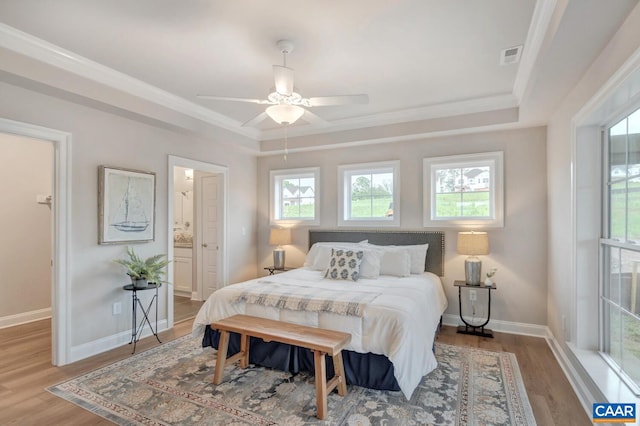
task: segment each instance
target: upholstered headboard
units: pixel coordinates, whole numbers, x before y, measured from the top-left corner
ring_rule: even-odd
[[[350,242],[358,242],[367,239],[370,243],[378,245],[400,245],[429,244],[425,266],[425,270],[440,276],[444,276],[444,233],[439,231],[399,231],[377,230],[309,230],[309,247],[318,242],[335,242],[339,241]]]

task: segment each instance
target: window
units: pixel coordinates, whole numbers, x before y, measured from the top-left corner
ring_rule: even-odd
[[[399,161],[391,161],[376,163],[366,163],[354,165],[344,165],[338,167],[338,180],[339,184],[338,193],[339,200],[338,225],[343,226],[353,225],[358,226],[399,226],[400,189]]]
[[[272,191],[271,202],[271,224],[294,224],[303,223],[307,225],[319,225],[319,168],[306,168],[304,169],[278,170],[270,172],[270,186]]]
[[[423,222],[425,227],[462,226],[472,225],[486,227],[503,227],[503,176],[502,171],[503,155],[502,151],[487,153],[428,158],[423,159],[423,193],[424,211]]]
[[[603,138],[605,158],[604,165],[605,172],[603,190],[604,208],[601,245],[602,279],[600,302],[601,350],[605,358],[627,383],[638,392],[640,383],[640,294],[638,290],[640,266],[640,108],[606,130]]]

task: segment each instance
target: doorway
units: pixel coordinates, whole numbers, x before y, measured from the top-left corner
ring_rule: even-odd
[[[51,142],[22,136],[0,133],[0,158],[6,159],[0,169],[0,191],[4,208],[0,209],[0,222],[6,225],[3,230],[3,238],[4,244],[0,245],[0,268],[3,272],[2,296],[0,298],[0,328],[8,327],[50,318],[52,285],[51,273],[52,225],[52,211],[53,144]]]
[[[70,235],[68,225],[71,221],[71,202],[70,198],[71,190],[71,134],[65,132],[7,119],[0,118],[0,133],[25,137],[52,143],[53,147],[52,176],[51,231],[51,307],[52,329],[52,365],[62,366],[70,362],[70,339],[68,334],[69,314],[71,310],[68,303],[69,245]]]
[[[169,328],[175,323],[193,317],[211,290],[225,285],[227,281],[226,228],[227,194],[228,171],[226,167],[173,156],[169,156],[169,224],[171,224],[168,253],[171,260],[168,269],[168,276],[172,278],[168,291],[168,316]]]

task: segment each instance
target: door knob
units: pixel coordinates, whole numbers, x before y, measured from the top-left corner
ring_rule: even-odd
[[[208,244],[207,243],[203,243],[202,246],[202,247],[207,248],[208,246]]]

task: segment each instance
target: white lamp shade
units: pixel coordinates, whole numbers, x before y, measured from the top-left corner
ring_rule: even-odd
[[[485,255],[489,254],[489,249],[488,236],[486,232],[475,232],[473,231],[469,232],[458,232],[457,251],[460,254],[473,256],[480,255]]]
[[[303,115],[305,111],[302,107],[294,105],[284,104],[279,104],[270,106],[265,110],[266,114],[278,124],[292,124],[299,119]]]
[[[269,243],[271,245],[278,245],[278,246],[291,244],[291,230],[287,228],[272,228],[270,232]]]

